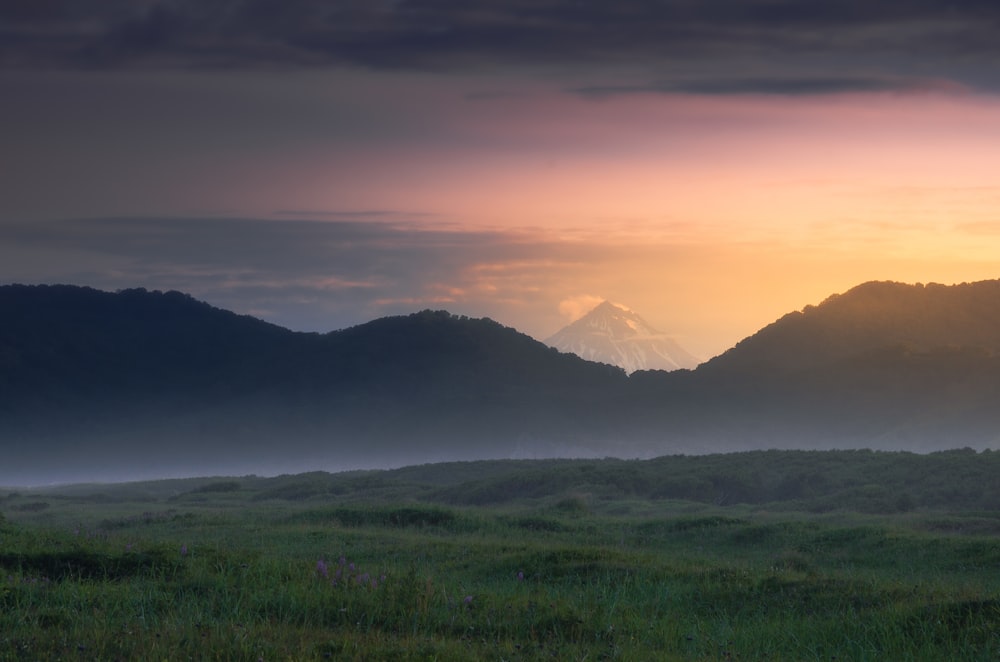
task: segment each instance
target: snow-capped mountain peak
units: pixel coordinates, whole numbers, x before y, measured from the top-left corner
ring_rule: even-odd
[[[545,343],[562,351],[574,353],[585,359],[619,366],[628,372],[650,369],[670,370],[695,367],[700,361],[682,348],[675,340],[653,328],[636,313],[625,306],[604,301],[588,313],[547,339]]]

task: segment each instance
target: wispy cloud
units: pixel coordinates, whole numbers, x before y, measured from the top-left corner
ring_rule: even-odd
[[[575,321],[600,304],[606,299],[602,297],[590,294],[584,294],[566,298],[559,302],[558,307],[559,313],[566,317],[568,323]]]
[[[562,255],[567,249],[541,234],[528,239],[523,232],[435,230],[392,221],[380,212],[355,213],[366,220],[334,221],[220,218],[100,218],[0,225],[0,259],[26,251],[49,256],[43,277],[29,267],[6,259],[2,275],[7,282],[68,282],[110,289],[141,286],[153,289],[179,289],[238,311],[268,311],[274,320],[294,328],[327,330],[422,306],[459,305],[486,314],[489,298],[518,299],[551,279],[553,273],[585,260]]]
[[[944,92],[952,93],[969,91],[966,86],[947,80],[885,76],[836,76],[820,74],[812,77],[796,77],[784,76],[770,77],[750,76],[739,78],[714,77],[701,79],[693,78],[683,78],[636,85],[596,85],[573,88],[568,91],[586,98],[599,98],[635,94],[664,94],[737,95],[747,94],[791,96],[881,92],[909,93]]]
[[[436,215],[428,213],[416,212],[404,212],[392,210],[342,210],[282,209],[273,211],[272,216],[283,218],[304,218],[320,220],[366,221],[401,222],[416,220],[426,221],[433,219]]]

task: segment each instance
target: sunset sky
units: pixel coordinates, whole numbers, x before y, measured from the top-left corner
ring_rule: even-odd
[[[113,290],[130,287],[184,291],[210,303],[299,330],[333,330],[386,315],[432,308],[496,319],[542,340],[604,298],[627,305],[700,357],[711,358],[780,316],[871,279],[950,283],[1000,277],[1000,7],[994,2],[752,0],[577,2],[568,0],[468,1],[351,1],[57,0],[0,4],[0,283],[72,283]]]

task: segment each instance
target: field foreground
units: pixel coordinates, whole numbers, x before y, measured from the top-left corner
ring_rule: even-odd
[[[1000,511],[921,507],[919,484],[888,512],[805,508],[803,499],[726,505],[689,499],[651,498],[640,490],[610,489],[602,474],[610,465],[619,477],[641,464],[558,461],[542,463],[477,463],[386,472],[183,480],[115,486],[80,486],[0,495],[0,660],[81,659],[358,660],[1000,660]],[[519,477],[521,490],[483,504],[483,490],[505,477]],[[552,489],[530,489],[526,477],[545,475]]]

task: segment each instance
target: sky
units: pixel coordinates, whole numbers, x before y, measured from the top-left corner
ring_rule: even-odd
[[[135,287],[184,291],[209,303],[298,330],[327,331],[428,308],[493,319],[543,340],[605,298],[626,305],[702,359],[712,357],[785,314],[869,280],[952,283],[1000,278],[1000,6],[993,2],[733,0],[509,1],[127,0],[0,3],[0,283],[70,283],[112,290]]]

